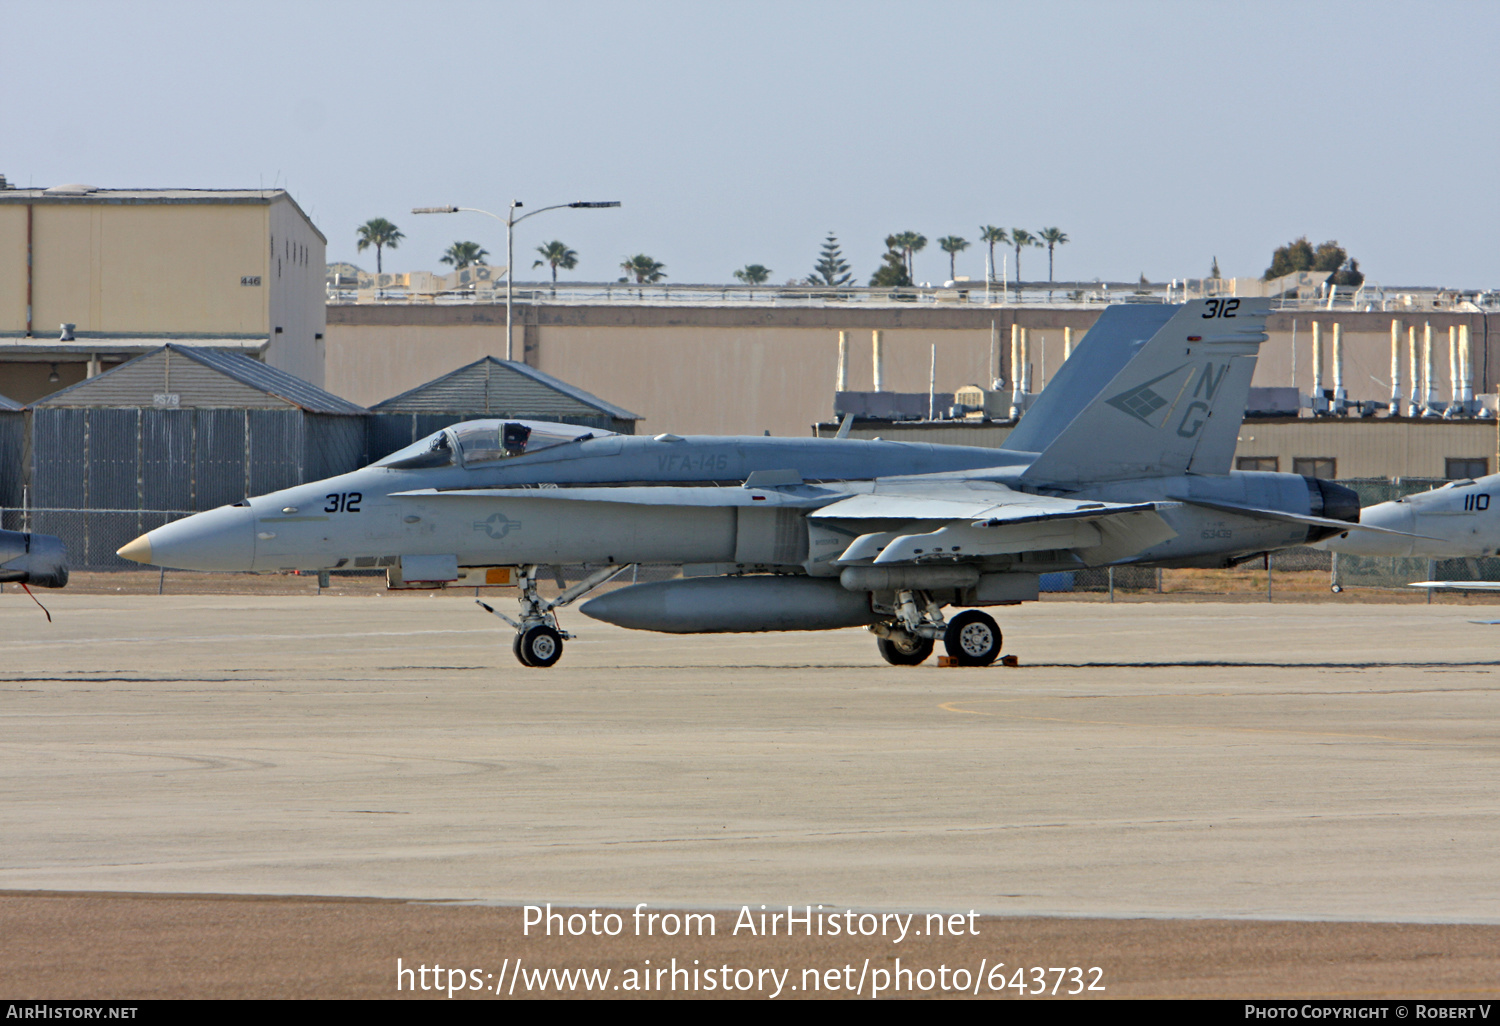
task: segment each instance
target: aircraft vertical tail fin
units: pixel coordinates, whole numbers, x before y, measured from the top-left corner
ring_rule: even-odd
[[[1049,443],[1022,477],[1028,482],[1064,484],[1124,478],[1229,473],[1269,308],[1268,300],[1224,298],[1189,301],[1175,311]]]
[[[1176,307],[1162,304],[1117,304],[1106,307],[1005,440],[1001,449],[1037,453],[1044,451],[1072,421],[1110,382],[1175,313]]]

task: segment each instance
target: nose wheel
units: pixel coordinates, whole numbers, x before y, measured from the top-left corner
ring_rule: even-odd
[[[513,646],[514,653],[522,665],[535,668],[544,668],[551,667],[560,659],[563,649],[563,634],[545,623],[528,628],[517,634]]]

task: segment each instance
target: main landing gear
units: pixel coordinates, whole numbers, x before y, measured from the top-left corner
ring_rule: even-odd
[[[1003,642],[1002,632],[993,618],[980,610],[965,610],[945,623],[939,605],[925,592],[899,591],[894,608],[895,619],[871,626],[869,630],[877,635],[877,646],[883,658],[893,665],[904,666],[919,665],[931,655],[936,640],[940,638],[952,662],[961,666],[989,666],[998,658]]]
[[[516,659],[524,666],[536,668],[552,667],[561,658],[564,641],[575,637],[558,626],[554,610],[569,604],[626,570],[631,564],[607,566],[591,574],[583,580],[565,589],[554,599],[544,600],[537,590],[537,564],[520,567],[519,589],[520,621],[514,620],[477,598],[476,603],[515,628],[516,632],[512,647]]]

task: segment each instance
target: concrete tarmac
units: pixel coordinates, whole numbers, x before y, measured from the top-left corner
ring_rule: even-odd
[[[1500,627],[1470,623],[1487,615],[1474,606],[1115,604],[1051,601],[998,611],[1019,669],[889,668],[866,633],[677,637],[628,632],[568,614],[564,625],[581,634],[551,671],[520,668],[498,623],[464,597],[50,596],[55,624],[10,590],[0,600],[0,776],[5,818],[0,889],[381,897],[505,904],[727,908],[760,904],[1046,916],[1230,918],[1455,923],[1500,923],[1500,707],[1496,701]]]

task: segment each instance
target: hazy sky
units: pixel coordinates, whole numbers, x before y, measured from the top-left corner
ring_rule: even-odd
[[[577,199],[621,199],[621,210],[547,212],[517,228],[518,266],[529,269],[536,245],[559,238],[581,254],[575,280],[615,280],[622,259],[641,251],[664,263],[671,282],[723,282],[747,262],[769,265],[777,282],[808,274],[830,229],[863,283],[876,268],[886,234],[911,228],[932,240],[917,260],[918,280],[942,281],[949,272],[936,238],[954,233],[976,243],[959,258],[958,274],[983,275],[978,225],[1062,228],[1072,241],[1057,250],[1057,278],[1126,280],[1204,275],[1216,255],[1224,275],[1260,275],[1275,247],[1300,235],[1340,241],[1374,282],[1479,287],[1500,286],[1498,3],[1486,2],[942,2],[457,3],[443,2],[70,3],[0,0],[6,54],[0,62],[0,172],[22,187],[79,181],[102,187],[287,187],[329,239],[328,256],[374,268],[374,252],[355,253],[355,227],[374,216],[392,219],[408,236],[385,268],[443,270],[437,259],[451,241],[476,239],[503,263],[504,226],[478,215],[411,216],[410,207],[451,203],[502,212],[512,198],[532,208]],[[1046,251],[1026,250],[1021,267],[1027,279],[1046,277]]]

